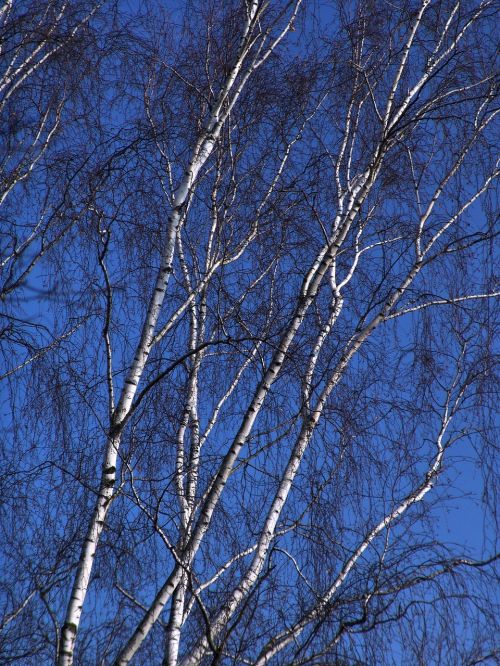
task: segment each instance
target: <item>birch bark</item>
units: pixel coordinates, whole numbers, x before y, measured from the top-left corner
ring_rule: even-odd
[[[186,172],[176,191],[172,205],[172,209],[167,225],[167,235],[160,266],[133,361],[125,379],[120,398],[114,413],[109,436],[106,444],[104,461],[97,500],[82,549],[61,634],[61,644],[59,654],[59,666],[72,666],[75,643],[84,603],[90,580],[93,562],[112,499],[116,478],[117,460],[122,431],[128,416],[153,344],[156,328],[172,271],[176,243],[185,205],[201,170],[209,158],[218,139],[223,125],[231,109],[237,101],[245,83],[258,64],[254,62],[247,70],[227,105],[227,110],[223,108],[253,46],[252,34],[261,7],[258,1],[254,0],[248,9],[247,19],[243,29],[239,52],[235,63],[228,75],[209,119],[196,144]]]

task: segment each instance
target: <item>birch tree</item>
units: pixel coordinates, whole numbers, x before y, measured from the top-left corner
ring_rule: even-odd
[[[9,375],[9,427],[3,483],[12,517],[27,514],[23,536],[4,529],[19,556],[5,560],[11,585],[1,626],[6,657],[37,661],[43,653],[60,664],[228,664],[495,663],[493,583],[495,560],[494,332],[498,291],[494,273],[497,96],[493,2],[432,1],[312,3],[298,0],[234,1],[137,8],[118,3],[115,10],[86,18],[90,27],[109,25],[93,80],[95,123],[77,125],[97,146],[79,185],[80,209],[69,234],[64,224],[48,255],[35,255],[59,295],[45,305],[64,325],[56,343]],[[446,537],[446,512],[470,487],[473,462],[479,471],[472,490],[482,496],[486,536],[481,546]],[[50,628],[26,634],[26,622]],[[22,566],[35,574],[15,577]]]

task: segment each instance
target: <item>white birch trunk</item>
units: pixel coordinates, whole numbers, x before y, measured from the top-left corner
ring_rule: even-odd
[[[61,633],[60,666],[70,666],[73,662],[73,651],[83,606],[89,583],[93,562],[112,497],[116,478],[116,466],[122,431],[130,412],[137,389],[151,350],[156,326],[162,307],[172,269],[176,239],[182,217],[182,210],[188,199],[190,188],[196,179],[200,170],[212,151],[216,138],[210,136],[199,148],[176,193],[172,212],[169,219],[166,245],[140,338],[132,364],[125,380],[120,399],[114,414],[110,435],[107,442],[98,498],[82,549],[63,628]]]
[[[242,68],[252,44],[249,38],[259,9],[259,2],[254,0],[249,9],[237,60],[227,77],[211,116],[197,142],[188,168],[175,194],[167,229],[166,245],[133,363],[127,375],[119,402],[115,411],[110,436],[107,443],[98,497],[82,549],[61,634],[59,666],[71,666],[73,662],[74,647],[83,607],[89,584],[94,558],[112,498],[116,475],[116,465],[122,430],[132,407],[133,401],[154,340],[156,326],[162,307],[172,269],[177,236],[182,219],[183,209],[201,169],[210,156],[229,112],[222,113],[222,108]],[[231,101],[230,108],[234,105],[243,87],[241,82]],[[248,79],[251,67],[243,81]]]
[[[186,587],[186,575],[184,574],[175,591],[172,600],[172,605],[170,613],[170,619],[168,627],[167,648],[166,654],[163,666],[177,666],[179,648],[180,644],[182,623],[183,619]]]

